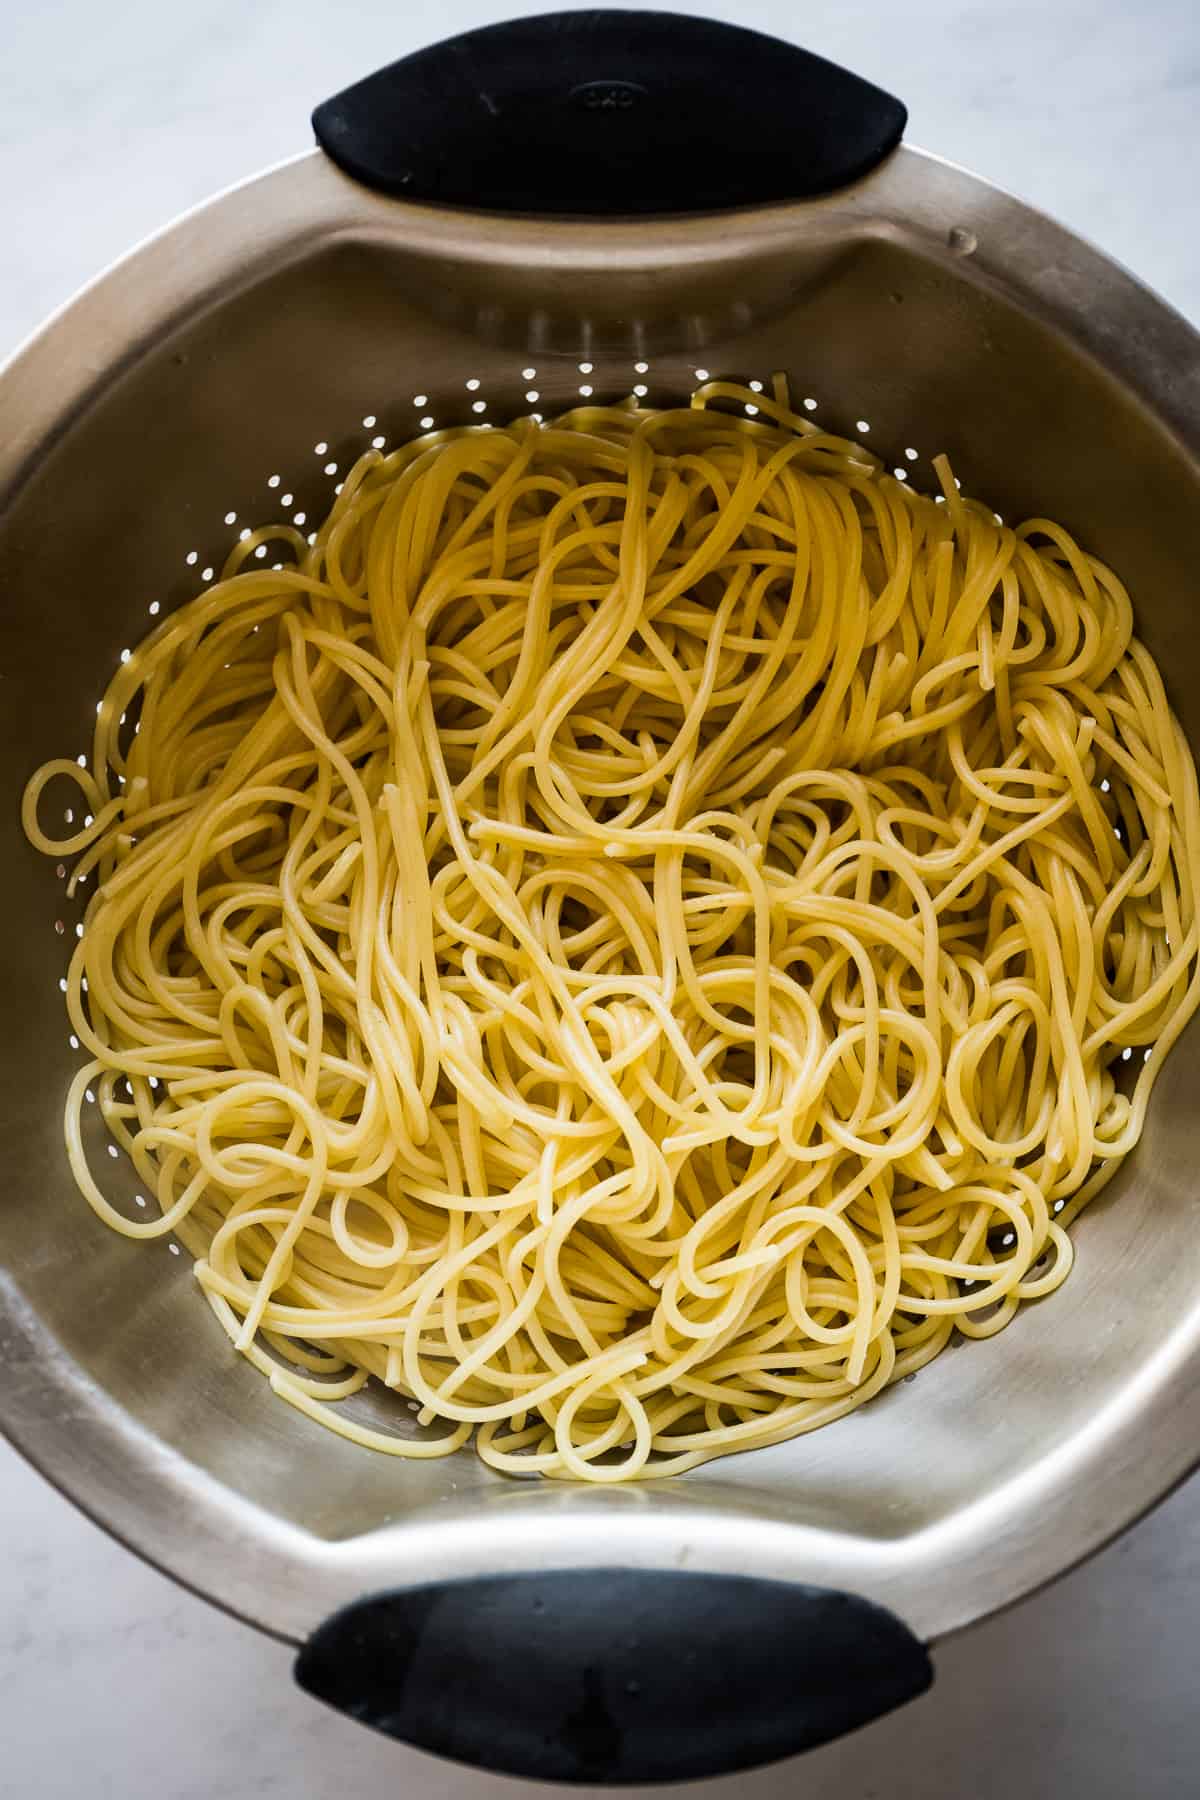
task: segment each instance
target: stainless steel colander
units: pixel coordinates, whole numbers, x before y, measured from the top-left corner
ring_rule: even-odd
[[[435,424],[494,420],[637,392],[668,402],[711,373],[762,381],[781,368],[816,418],[866,442],[918,485],[937,451],[1005,516],[1050,513],[1123,574],[1192,746],[1200,750],[1200,337],[1113,262],[1027,206],[899,140],[904,109],[842,71],[750,33],[654,14],[569,14],[480,32],[400,65],[317,110],[322,145],[195,211],[101,277],[40,332],[0,375],[0,823],[4,835],[3,1189],[0,1193],[0,1424],[44,1473],[106,1527],[185,1584],[298,1645],[305,1684],[395,1735],[498,1768],[600,1781],[711,1773],[817,1742],[918,1691],[930,1676],[924,1646],[1018,1598],[1094,1549],[1168,1490],[1196,1462],[1200,1443],[1200,1039],[1193,1025],[1166,1062],[1140,1148],[1076,1229],[1077,1264],[1065,1288],[989,1342],[963,1345],[830,1429],[663,1482],[614,1491],[497,1477],[470,1454],[407,1464],[369,1455],[286,1408],[228,1345],[172,1243],[143,1248],[109,1234],[78,1198],[62,1152],[62,1098],[76,1058],[59,988],[80,912],[19,830],[19,794],[41,759],[88,748],[97,697],[121,652],[164,610],[203,589],[240,531],[284,516],[311,530],[355,453]],[[360,1403],[401,1430],[420,1431],[402,1403],[381,1392]],[[132,1209],[140,1198],[121,1158],[105,1168]]]

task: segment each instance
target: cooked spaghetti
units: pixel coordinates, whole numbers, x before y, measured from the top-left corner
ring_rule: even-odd
[[[1196,1002],[1200,818],[1194,762],[1118,579],[1045,518],[1011,528],[959,489],[939,459],[940,500],[915,493],[862,448],[794,414],[781,381],[773,397],[711,382],[680,410],[587,406],[555,420],[440,432],[357,461],[313,543],[286,527],[257,530],[236,546],[221,580],[160,623],[119,667],[100,706],[89,766],[52,762],[30,780],[23,816],[31,842],[97,880],[67,980],[72,1028],[89,1052],[66,1101],[67,1150],[81,1191],[108,1225],[134,1238],[177,1233],[226,1332],[284,1399],[353,1440],[401,1456],[441,1456],[469,1440],[496,1469],[609,1481],[667,1473],[825,1425],[931,1360],[955,1334],[990,1336],[1070,1271],[1070,1224],[1138,1141],[1154,1076]],[[91,1087],[110,1130],[156,1197],[159,1217],[129,1218],[106,1198],[86,1162],[81,1117]],[[41,829],[38,799],[58,776],[78,784],[90,819],[64,841]],[[372,1377],[416,1405],[425,1433],[341,1405]]]

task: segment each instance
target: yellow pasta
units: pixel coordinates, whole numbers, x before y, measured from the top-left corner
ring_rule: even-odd
[[[825,1425],[931,1360],[956,1332],[986,1337],[1070,1271],[1070,1223],[1136,1144],[1161,1060],[1196,1005],[1200,818],[1194,762],[1118,579],[1048,519],[1010,527],[959,491],[943,460],[933,500],[774,397],[714,382],[677,410],[587,406],[553,421],[441,432],[357,461],[313,544],[281,526],[239,542],[219,582],[161,622],[119,667],[100,706],[89,765],[52,762],[30,780],[23,817],[31,842],[95,882],[67,982],[72,1028],[88,1051],[66,1103],[67,1147],[79,1188],[108,1225],[135,1238],[177,1233],[228,1336],[291,1404],[359,1443],[401,1456],[443,1455],[468,1442],[496,1469],[611,1482],[667,1473]],[[130,1218],[106,1199],[86,1160],[81,1122],[87,1089],[157,1202],[158,1217]],[[371,1376],[416,1406],[427,1435],[365,1423],[351,1400]],[[81,790],[90,822],[59,841],[39,821],[46,783],[68,777]]]

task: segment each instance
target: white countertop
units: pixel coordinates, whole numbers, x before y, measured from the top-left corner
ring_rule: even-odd
[[[550,5],[553,0],[445,1],[423,13],[404,0],[120,0],[102,10],[87,0],[44,0],[39,9],[12,3],[0,18],[0,356],[112,256],[210,192],[306,144],[312,103],[434,36]],[[184,1593],[105,1537],[0,1445],[0,1792],[17,1800],[241,1800],[253,1796],[526,1800],[551,1791],[476,1775],[399,1748],[331,1715],[291,1686],[289,1652]],[[910,105],[910,138],[999,181],[1090,235],[1193,318],[1200,318],[1200,246],[1194,197],[1200,137],[1200,7],[1188,0],[994,0],[805,0],[717,0],[697,7],[792,37],[889,87]],[[714,1800],[967,1800],[1085,1795],[1091,1800],[1184,1800],[1200,1786],[1200,1714],[1195,1639],[1200,1620],[1200,1484],[1194,1481],[1118,1544],[1047,1592],[939,1650],[934,1691],[902,1712],[797,1763],[696,1789]]]

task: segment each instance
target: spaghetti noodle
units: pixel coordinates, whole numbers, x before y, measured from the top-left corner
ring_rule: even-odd
[[[1118,579],[1048,519],[1007,527],[939,469],[940,502],[889,476],[869,453],[793,412],[782,381],[772,397],[712,382],[684,408],[586,407],[550,422],[444,431],[357,461],[312,545],[286,527],[256,531],[236,546],[220,581],[159,624],[119,667],[100,706],[90,764],[48,763],[28,784],[23,823],[35,846],[98,878],[68,975],[68,1011],[88,1054],[66,1101],[67,1148],[80,1190],[113,1229],[141,1239],[177,1232],[220,1323],[283,1398],[357,1442],[404,1456],[444,1455],[468,1440],[498,1469],[609,1481],[670,1472],[826,1424],[931,1360],[955,1333],[985,1337],[1069,1273],[1072,1222],[1138,1140],[1154,1076],[1196,1002],[1200,818],[1194,762]],[[157,1197],[158,1218],[129,1218],[106,1199],[86,1160],[80,1114],[92,1084],[111,1132]],[[339,1405],[374,1377],[414,1403],[433,1436],[380,1428]],[[64,775],[82,790],[91,822],[56,841],[38,823],[42,789]],[[268,541],[292,560],[270,570],[253,556]]]

